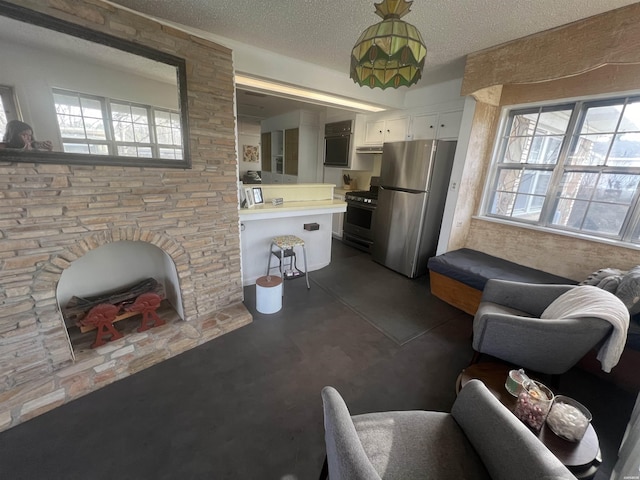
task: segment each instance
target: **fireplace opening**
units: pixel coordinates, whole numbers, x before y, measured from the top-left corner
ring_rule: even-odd
[[[120,241],[104,245],[89,252],[74,262],[61,275],[56,294],[59,308],[62,314],[74,355],[100,345],[99,339],[114,340],[137,331],[144,331],[144,327],[181,321],[184,317],[176,267],[169,255],[157,246],[142,241]],[[98,324],[87,322],[87,313],[100,304],[113,304],[118,310],[112,312],[117,321]],[[145,309],[140,309],[141,301],[145,299],[153,304]],[[100,313],[98,308],[94,313],[94,317]]]

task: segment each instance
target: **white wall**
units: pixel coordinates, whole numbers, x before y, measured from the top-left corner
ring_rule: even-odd
[[[57,299],[59,306],[64,307],[72,296],[80,297],[98,295],[106,292],[113,291],[149,278],[153,278],[164,285],[166,298],[182,319],[184,314],[175,264],[166,253],[156,246],[146,242],[120,241],[107,244],[89,252],[82,257],[72,263],[70,267],[63,271],[57,287]]]
[[[109,97],[115,99],[130,101],[171,109],[178,109],[177,84],[168,84],[94,64],[88,64],[85,60],[79,61],[68,56],[54,55],[21,45],[4,42],[0,51],[0,84],[14,87],[19,109],[22,113],[22,118],[33,127],[36,139],[48,139],[54,141],[54,149],[61,150],[59,135],[51,91],[52,88],[60,88]]]
[[[238,122],[238,147],[239,169],[240,178],[249,170],[256,171],[261,171],[261,128],[259,120],[252,122],[241,118]],[[243,153],[245,145],[258,146],[258,162],[245,162]]]

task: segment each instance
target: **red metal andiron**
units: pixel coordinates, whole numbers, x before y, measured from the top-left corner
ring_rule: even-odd
[[[91,346],[91,348],[95,348],[104,345],[106,342],[103,336],[111,334],[109,341],[117,340],[124,336],[112,326],[119,310],[117,306],[109,304],[99,304],[91,309],[84,319],[79,322],[83,326],[93,326],[97,328],[96,340]]]
[[[130,306],[125,309],[128,311],[141,313],[143,318],[142,319],[141,325],[137,330],[138,332],[142,332],[157,326],[163,325],[166,323],[157,315],[156,311],[162,300],[160,296],[154,293],[146,293],[137,297],[136,301]]]

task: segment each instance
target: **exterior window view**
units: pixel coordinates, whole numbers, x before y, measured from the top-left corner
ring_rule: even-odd
[[[151,158],[182,159],[180,117],[179,112],[160,109],[149,106],[117,101],[103,97],[86,95],[57,89],[53,94],[58,125],[65,152]]]
[[[545,106],[533,109],[517,109],[509,112],[494,168],[493,180],[485,215],[583,234],[635,243],[639,241],[638,185],[640,180],[640,100],[637,96],[592,102],[578,102],[569,105]]]

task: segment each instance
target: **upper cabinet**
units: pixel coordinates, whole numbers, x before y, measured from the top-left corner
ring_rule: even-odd
[[[462,111],[455,111],[451,112],[426,114],[415,115],[412,120],[412,125],[410,137],[414,140],[427,139],[425,140],[437,139],[450,140],[457,139],[462,118]]]
[[[402,117],[400,118],[372,121],[367,121],[365,125],[364,139],[364,143],[368,145],[381,145],[386,142],[404,141],[408,139],[408,135],[409,117]]]

